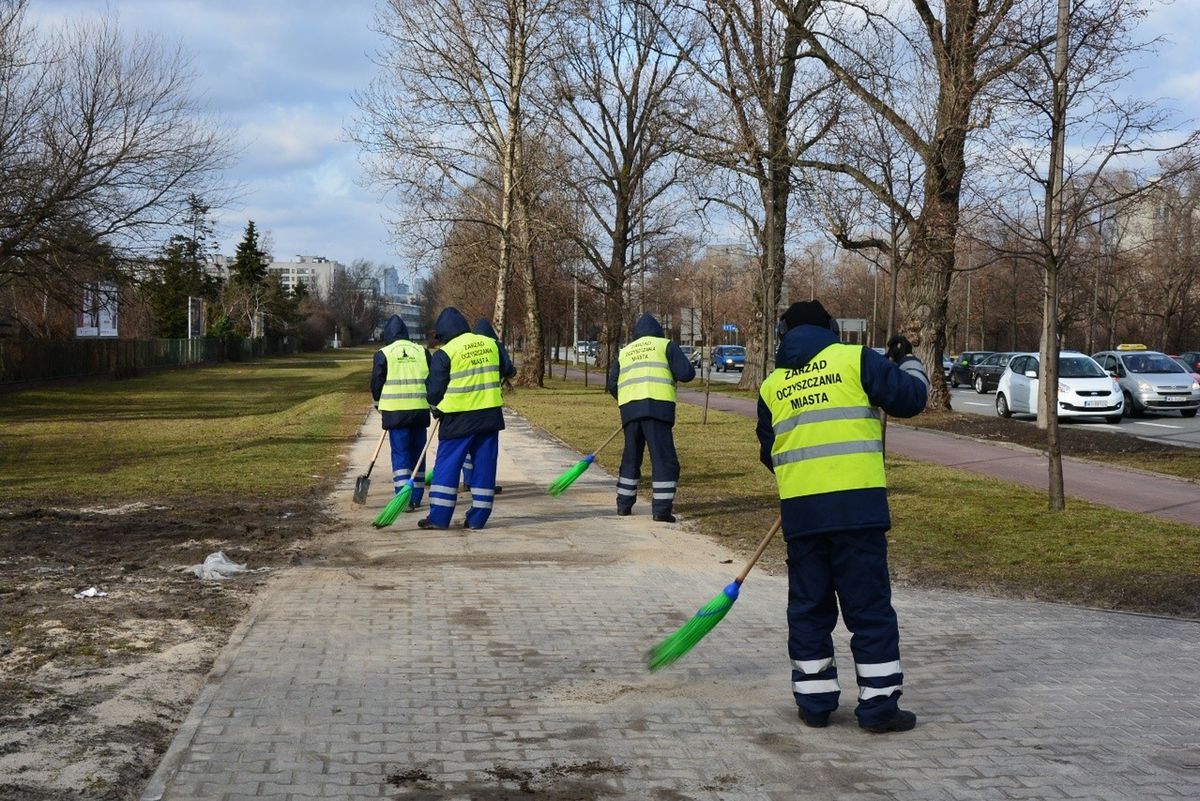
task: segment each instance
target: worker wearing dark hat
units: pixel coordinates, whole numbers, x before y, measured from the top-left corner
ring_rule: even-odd
[[[384,325],[381,339],[385,344],[374,356],[370,390],[382,417],[382,428],[389,432],[393,483],[397,494],[412,477],[414,486],[408,510],[415,510],[420,504],[424,490],[423,474],[412,475],[417,462],[425,447],[430,419],[429,405],[426,398],[426,380],[429,373],[430,356],[425,348],[409,340],[406,325],[398,315],[392,315]]]
[[[483,529],[493,508],[498,451],[498,433],[505,428],[502,410],[500,345],[494,338],[470,332],[466,318],[456,308],[446,307],[435,323],[436,336],[442,347],[432,356],[426,397],[440,421],[438,448],[429,490],[429,516],[417,522],[420,528],[448,528],[456,505],[459,477],[466,456],[470,454],[474,466],[471,490],[472,502],[463,522],[464,528]]]
[[[618,400],[625,437],[624,450],[617,485],[617,511],[619,515],[629,515],[636,500],[644,449],[649,446],[652,469],[652,513],[654,521],[675,522],[673,507],[680,467],[673,440],[676,399],[675,383],[691,381],[696,376],[694,368],[677,344],[665,338],[663,328],[651,314],[643,314],[634,327],[631,342],[621,349],[609,372],[607,390]]]
[[[498,342],[501,369],[500,370],[502,382],[515,376],[516,370],[503,343],[499,341],[499,337],[490,321],[485,318],[478,318],[472,329],[472,333],[490,337]],[[472,483],[473,462],[469,452],[465,459],[462,472],[464,489],[469,490]],[[495,488],[495,494],[501,494],[502,488],[498,483]]]
[[[840,606],[849,630],[859,692],[856,716],[862,729],[877,733],[909,730],[915,725],[915,714],[897,707],[903,684],[897,618],[891,603],[886,534],[891,524],[886,488],[879,409],[898,417],[913,417],[925,408],[929,384],[924,368],[903,336],[894,338],[886,357],[867,347],[839,343],[832,319],[818,300],[793,304],[781,318],[776,367],[761,385],[757,429],[763,464],[774,473],[778,485],[789,575],[788,623],[793,692],[802,721],[813,728],[826,726],[840,696],[832,635]]]

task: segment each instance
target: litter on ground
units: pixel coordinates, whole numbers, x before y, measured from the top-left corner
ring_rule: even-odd
[[[186,568],[184,572],[190,572],[204,580],[223,580],[240,573],[247,572],[258,572],[268,568],[261,568],[257,570],[248,569],[245,563],[240,564],[233,562],[227,558],[223,552],[218,551],[208,555],[203,563]]]

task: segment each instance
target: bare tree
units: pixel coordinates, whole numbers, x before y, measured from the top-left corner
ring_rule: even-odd
[[[1169,111],[1155,103],[1120,97],[1117,92],[1129,77],[1128,56],[1147,47],[1132,38],[1136,22],[1142,15],[1143,0],[1107,0],[1070,6],[1067,0],[1059,0],[1056,18],[1057,40],[1053,51],[1043,51],[1004,80],[1019,112],[1005,119],[991,148],[999,174],[1013,177],[1006,200],[993,206],[994,215],[1012,248],[1009,255],[1041,264],[1044,281],[1037,425],[1046,430],[1050,477],[1049,505],[1053,511],[1065,508],[1058,425],[1058,356],[1061,345],[1062,308],[1060,286],[1077,246],[1099,213],[1129,201],[1175,175],[1195,169],[1200,162],[1190,150],[1200,141],[1200,132],[1184,133],[1168,143],[1163,135],[1169,128]],[[1072,145],[1070,154],[1065,153],[1068,136]]]
[[[559,0],[389,0],[376,17],[376,29],[387,41],[376,62],[383,73],[368,90],[355,97],[362,114],[362,126],[351,133],[369,155],[369,166],[379,183],[401,194],[396,200],[409,205],[401,224],[431,225],[443,235],[446,224],[467,219],[489,225],[499,233],[494,323],[503,338],[508,324],[507,305],[510,280],[522,280],[526,305],[526,356],[519,381],[541,376],[540,322],[530,258],[526,150],[533,120],[528,100],[532,85],[542,79],[551,54]],[[460,198],[470,199],[471,216],[463,219]]]
[[[70,298],[81,282],[94,279],[101,270],[113,277],[130,277],[137,262],[158,250],[168,231],[185,221],[191,197],[213,201],[228,154],[221,128],[205,115],[192,92],[193,75],[183,53],[149,37],[124,38],[111,15],[93,21],[68,23],[55,32],[35,30],[26,17],[27,0],[0,0],[0,286],[13,281]],[[99,242],[112,255],[102,266],[90,258],[76,259],[72,254],[94,250]]]
[[[819,13],[811,13],[799,30],[804,44],[863,111],[879,117],[917,158],[921,176],[920,207],[913,211],[862,165],[842,161],[838,155],[804,162],[802,166],[827,170],[849,177],[904,220],[911,267],[904,289],[908,306],[906,328],[918,342],[918,350],[927,363],[939,364],[944,350],[950,280],[954,269],[962,199],[968,173],[968,147],[972,133],[989,125],[993,109],[992,86],[1052,41],[1053,36],[1027,20],[1040,18],[1038,0],[958,0],[937,5],[924,0],[895,0],[870,4],[849,0],[821,0]],[[931,370],[931,406],[949,409],[949,395],[940,370]]]
[[[623,340],[627,285],[647,268],[645,253],[657,240],[670,236],[680,223],[680,206],[673,192],[681,177],[682,130],[674,121],[692,112],[679,88],[682,58],[670,50],[670,40],[655,6],[633,0],[580,0],[560,28],[562,58],[555,63],[547,110],[556,120],[556,131],[565,143],[565,161],[559,174],[581,210],[570,232],[596,280],[588,283],[605,298],[604,338],[610,361]],[[685,51],[692,47],[685,33],[675,32]]]
[[[737,203],[728,208],[754,230],[760,256],[753,305],[754,321],[747,337],[747,358],[740,385],[755,388],[773,367],[772,341],[784,272],[788,222],[798,160],[823,136],[835,118],[834,99],[825,93],[831,82],[826,78],[816,79],[801,67],[810,54],[802,35],[820,5],[820,0],[676,0],[671,5],[668,27],[673,30],[701,29],[707,44],[686,56],[707,114],[682,121],[692,138],[691,155],[714,168],[738,173],[754,187],[757,202],[753,205]],[[710,202],[729,205],[726,197],[709,195]]]

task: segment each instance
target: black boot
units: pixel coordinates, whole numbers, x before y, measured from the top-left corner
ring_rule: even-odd
[[[653,515],[653,521],[658,522],[673,523],[677,522],[677,518],[670,512],[666,512],[664,513],[657,513]]]
[[[632,508],[626,508],[618,507],[617,512],[618,516],[629,516],[632,512]]]
[[[418,527],[422,529],[442,529],[435,524],[428,518],[422,518],[417,523]]]
[[[798,710],[800,719],[809,727],[814,728],[826,728],[831,714],[827,713],[821,715],[809,713],[802,707]]]
[[[861,728],[870,733],[885,733],[909,731],[915,727],[916,717],[913,712],[897,709],[896,713],[891,718],[872,725],[861,725]]]

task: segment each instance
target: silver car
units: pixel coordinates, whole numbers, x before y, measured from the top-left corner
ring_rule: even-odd
[[[1168,411],[1177,410],[1185,417],[1194,417],[1200,407],[1200,384],[1181,366],[1168,356],[1158,352],[1141,349],[1119,349],[1094,354],[1093,358],[1118,381],[1123,391],[1126,414],[1131,416],[1150,411]]]

